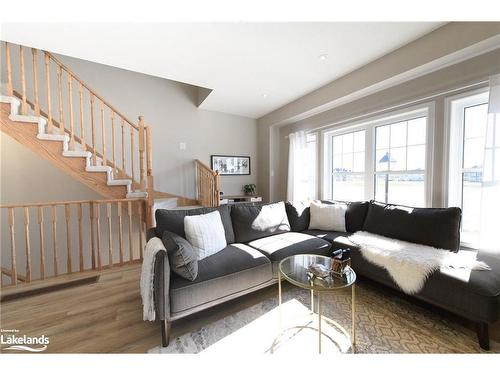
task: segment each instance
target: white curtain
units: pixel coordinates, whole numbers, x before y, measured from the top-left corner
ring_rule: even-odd
[[[482,179],[481,204],[480,248],[495,252],[500,252],[500,150],[500,74],[490,77],[489,99],[488,108],[488,119],[484,155],[484,159]]]
[[[310,199],[314,199],[316,194],[316,180],[315,176],[316,166],[316,137],[313,142],[308,142],[308,138],[305,131],[298,131],[289,135],[289,157],[288,172],[287,195],[288,201],[297,202]]]

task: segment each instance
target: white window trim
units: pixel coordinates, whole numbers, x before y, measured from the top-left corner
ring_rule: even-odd
[[[463,108],[480,104],[488,101],[488,87],[465,92],[460,94],[445,98],[445,126],[444,137],[445,147],[443,161],[443,168],[444,174],[442,190],[444,202],[448,207],[453,206],[461,207],[462,200],[461,196],[461,192],[456,191],[450,195],[451,186],[461,186],[460,172],[462,168],[460,161],[463,157],[463,147],[459,147],[463,144],[463,126],[457,127],[453,126],[458,123],[463,124]]]
[[[445,126],[444,135],[445,147],[443,161],[443,168],[444,174],[442,190],[445,204],[449,207],[453,206],[462,207],[462,176],[463,168],[462,164],[463,156],[464,129],[463,125],[464,117],[464,109],[467,107],[488,103],[489,91],[488,87],[468,91],[449,97],[445,98]],[[468,242],[461,239],[461,246],[472,248],[477,248],[477,244]],[[462,126],[455,126],[458,124]]]
[[[331,158],[332,144],[332,137],[362,130],[365,130],[365,195],[364,199],[369,200],[374,199],[375,194],[375,172],[374,163],[376,150],[375,143],[375,128],[377,127],[424,116],[427,118],[426,125],[426,147],[425,174],[424,178],[425,182],[425,203],[427,207],[431,207],[433,200],[433,183],[434,135],[434,119],[435,115],[434,102],[429,102],[414,106],[400,109],[396,111],[388,112],[355,122],[348,123],[334,128],[328,128],[322,131],[322,135],[324,147],[323,158],[323,181],[321,195],[323,199],[329,199],[332,193],[331,188],[332,162]],[[411,171],[405,171],[405,173],[411,173]]]

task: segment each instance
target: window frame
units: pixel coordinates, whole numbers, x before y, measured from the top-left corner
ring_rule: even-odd
[[[445,204],[449,207],[463,207],[463,172],[471,168],[464,168],[465,124],[465,109],[471,107],[488,103],[489,95],[488,87],[484,87],[479,89],[466,91],[457,95],[445,98],[445,134],[444,134],[446,145],[443,161],[443,169],[445,173],[445,177],[443,180],[443,191]],[[466,247],[473,248],[478,248],[478,244],[464,240],[461,235],[461,244]]]
[[[364,200],[370,200],[375,199],[375,194],[376,174],[381,172],[375,171],[376,139],[376,127],[388,125],[421,117],[426,117],[426,133],[425,156],[424,185],[425,183],[424,196],[425,207],[431,207],[433,202],[432,188],[434,141],[434,103],[430,102],[405,108],[395,111],[388,112],[355,122],[347,122],[334,128],[328,128],[322,131],[322,135],[324,140],[324,150],[323,182],[321,195],[323,199],[331,199],[332,195],[332,186],[331,181],[333,174],[333,137],[347,134],[362,130],[365,130],[365,171],[360,173],[364,173],[365,177],[364,186]],[[411,174],[411,171],[394,171],[390,174]]]
[[[320,134],[315,131],[310,132],[306,132],[306,143],[314,143],[314,168],[312,168],[314,175],[313,179],[314,185],[314,198],[318,197],[319,183],[318,169],[319,163],[319,150]]]

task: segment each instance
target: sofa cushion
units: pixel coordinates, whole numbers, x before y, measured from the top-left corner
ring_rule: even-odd
[[[369,202],[365,201],[357,201],[353,202],[328,200],[321,200],[322,203],[327,204],[332,204],[339,203],[348,205],[345,216],[347,232],[353,233],[357,231],[363,230],[363,226],[366,216],[368,210]],[[286,208],[287,214],[291,227],[292,231],[302,232],[308,229],[310,220],[310,208],[308,204],[304,202],[302,203],[294,203],[286,202]]]
[[[165,231],[162,237],[162,241],[166,249],[172,271],[184,278],[192,281],[197,277],[198,271],[198,262],[196,254],[194,250],[187,240],[172,232]]]
[[[416,208],[404,206],[387,204],[371,201],[369,207],[366,219],[364,223],[363,230],[376,234],[415,243],[422,244],[454,251],[458,250],[460,243],[460,232],[461,212],[460,208],[455,207],[447,208]]]
[[[309,226],[310,218],[310,211],[309,204],[304,202],[295,202],[293,203],[289,202],[285,202],[285,207],[287,215],[292,231],[301,232],[307,230]]]
[[[421,291],[412,296],[453,312],[473,321],[482,322],[496,322],[500,317],[500,257],[483,252],[479,252],[477,259],[485,262],[493,269],[489,271],[472,270],[464,279],[462,272],[466,270],[444,271],[439,270],[430,275]],[[351,249],[351,259],[352,267],[358,275],[369,278],[397,290],[400,290],[387,271],[383,268],[373,264],[363,257],[358,247],[351,242],[345,237],[337,237],[332,244],[333,250],[347,247]]]
[[[333,231],[315,230],[306,230],[301,233],[303,233],[323,239],[331,243],[332,242],[337,238],[340,236],[345,236],[349,235],[348,233],[344,232]]]
[[[347,204],[325,204],[318,201],[312,201],[310,208],[310,220],[309,229],[314,230],[341,231],[346,232],[346,218]]]
[[[198,276],[194,281],[189,281],[174,274],[171,279],[170,296],[171,312],[176,314],[216,300],[254,287],[272,280],[272,270],[270,260],[258,251],[244,244],[235,243],[227,246],[225,249],[198,262]]]
[[[224,229],[219,211],[214,211],[209,213],[200,215],[192,215],[184,217],[184,227],[186,235],[186,238],[193,247],[197,255],[197,259],[200,260],[214,254],[223,249],[227,246]]]
[[[233,228],[229,208],[226,204],[221,206],[213,208],[201,208],[185,210],[175,210],[159,209],[155,211],[156,225],[156,235],[161,238],[165,230],[175,233],[182,237],[186,237],[184,229],[184,217],[188,216],[204,214],[218,210],[220,214],[224,228],[227,243],[230,244],[235,242]]]
[[[269,204],[240,204],[231,206],[231,215],[236,242],[243,243],[275,234],[287,232],[291,230],[287,216],[284,202],[278,202]]]
[[[329,251],[331,246],[329,242],[320,238],[315,237],[308,234],[295,232],[288,232],[259,239],[249,242],[248,245],[260,251],[261,252],[274,262],[279,261],[289,256],[299,254],[312,254],[329,255]]]
[[[363,225],[368,211],[369,203],[368,201],[357,201],[353,202],[333,200],[322,200],[321,203],[332,204],[339,203],[348,205],[347,210],[345,215],[346,223],[346,231],[352,233],[359,231],[363,229]]]

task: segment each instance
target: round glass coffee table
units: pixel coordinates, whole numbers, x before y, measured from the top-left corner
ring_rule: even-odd
[[[321,354],[322,321],[323,319],[321,302],[323,294],[333,292],[340,289],[351,287],[352,297],[351,332],[350,339],[353,352],[355,343],[355,285],[356,275],[350,266],[346,267],[345,272],[342,276],[331,273],[326,278],[311,277],[308,271],[308,267],[313,264],[321,264],[331,270],[331,258],[326,256],[305,254],[300,254],[285,258],[279,264],[278,280],[279,288],[280,329],[281,332],[281,315],[282,293],[281,282],[283,278],[290,283],[301,288],[310,290],[311,294],[311,313],[314,313],[314,294],[316,293],[318,316],[318,349]],[[340,324],[330,321],[340,328]]]

